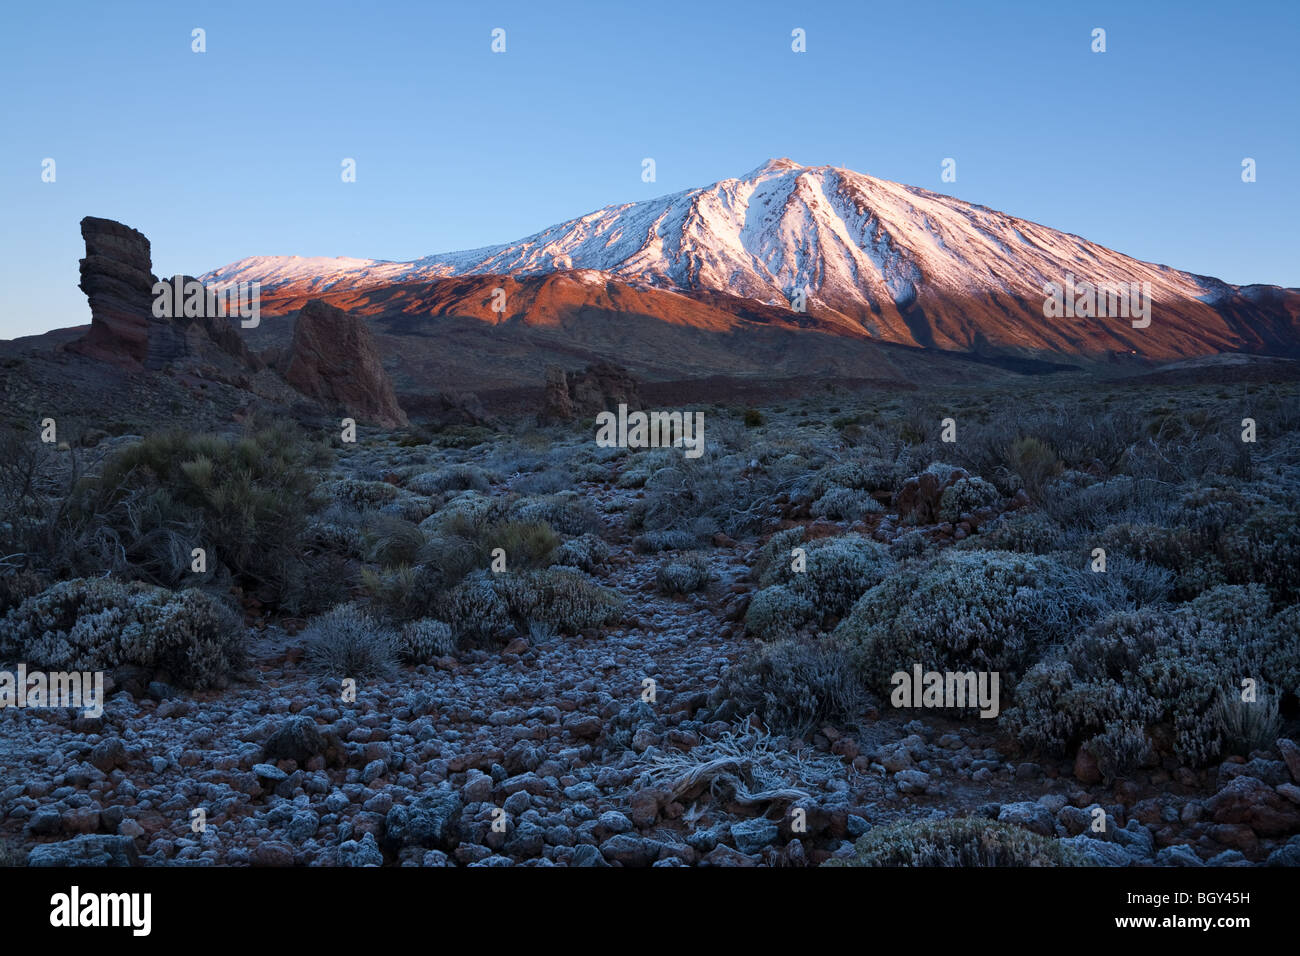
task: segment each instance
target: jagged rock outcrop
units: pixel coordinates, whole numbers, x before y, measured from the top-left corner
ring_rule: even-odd
[[[482,425],[488,423],[491,419],[477,395],[472,392],[441,391],[431,396],[422,396],[406,405],[410,414],[417,416],[422,422],[439,426],[463,426]]]
[[[263,361],[247,347],[234,323],[240,320],[237,315],[226,318],[215,315],[191,316],[177,315],[171,318],[153,319],[151,310],[149,352],[145,365],[152,369],[160,369],[189,358],[210,359],[218,352],[235,359],[250,371],[256,371],[264,367]],[[175,286],[179,280],[179,288],[184,289],[187,284],[199,281],[194,277],[183,275],[167,280]]]
[[[546,369],[546,389],[538,419],[541,425],[574,420],[579,417],[593,415],[606,410],[614,411],[619,404],[626,404],[630,410],[638,409],[642,404],[636,381],[626,369],[607,362],[591,364],[581,372],[567,373],[555,366]]]
[[[397,401],[391,381],[383,367],[370,330],[362,319],[313,298],[298,313],[285,371],[286,380],[303,394],[323,404],[340,408],[358,420],[388,427],[408,424],[408,418]]]
[[[153,315],[154,287],[158,280],[151,270],[151,243],[142,233],[116,221],[86,216],[81,222],[81,231],[88,255],[80,260],[81,288],[88,298],[92,314],[91,330],[69,346],[76,353],[131,369],[161,370],[186,359],[226,364],[226,357],[235,359],[240,371],[257,372],[264,364],[249,350],[231,321],[214,315],[186,316],[176,313],[172,318]],[[181,276],[180,283],[197,282],[193,277]]]
[[[151,250],[149,240],[140,232],[115,221],[87,216],[80,221],[81,233],[86,245],[86,257],[80,260],[80,288],[88,297],[92,315],[91,329],[85,336],[69,346],[72,350],[96,359],[132,368],[143,367],[148,357],[153,284],[157,281],[151,270]]]
[[[544,425],[570,421],[576,417],[568,388],[567,376],[563,369],[552,365],[546,369],[545,391],[541,410],[538,416],[539,424]]]

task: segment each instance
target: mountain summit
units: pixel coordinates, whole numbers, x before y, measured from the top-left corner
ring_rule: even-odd
[[[637,291],[659,291],[703,301],[736,315],[753,306],[789,313],[790,324],[832,333],[948,351],[1103,358],[1136,355],[1161,360],[1232,351],[1294,354],[1300,341],[1300,292],[1269,286],[1237,286],[1129,257],[1082,238],[951,197],[832,166],[805,166],[775,157],[745,175],[661,197],[605,207],[511,243],[405,261],[254,256],[204,275],[212,283],[258,280],[271,295],[357,294],[378,288],[484,275],[507,276],[520,280],[572,272],[589,285],[615,281]],[[1044,305],[1049,284],[1119,284],[1148,292],[1153,321],[1141,328],[1124,318],[1052,314]]]

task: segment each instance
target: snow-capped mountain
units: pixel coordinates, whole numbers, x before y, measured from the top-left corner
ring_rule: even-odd
[[[1239,287],[1126,256],[1087,240],[965,201],[835,167],[806,167],[787,159],[773,159],[744,176],[646,201],[606,207],[512,243],[403,262],[348,258],[250,257],[215,270],[202,279],[217,283],[257,280],[271,297],[357,296],[378,288],[482,275],[509,276],[518,280],[570,272],[592,288],[614,282],[642,291],[656,290],[712,303],[733,299],[790,313],[791,324],[839,334],[949,350],[1166,358],[1229,351],[1292,351],[1297,342],[1297,292],[1273,287]],[[1140,328],[1126,319],[1044,315],[1045,285],[1071,283],[1149,284],[1152,323]],[[802,290],[805,312],[796,306]]]

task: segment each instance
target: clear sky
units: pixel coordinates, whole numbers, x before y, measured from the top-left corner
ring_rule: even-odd
[[[90,310],[77,287],[81,216],[119,219],[150,237],[158,275],[196,274],[251,254],[295,254],[406,259],[511,240],[604,205],[660,195],[742,174],[777,155],[811,165],[832,164],[950,194],[1089,238],[1129,255],[1228,280],[1300,286],[1300,4],[1293,0],[1251,2],[986,3],[870,2],[465,2],[62,2],[5,3],[0,28],[0,339],[87,322]],[[1257,182],[1241,182],[1242,158],[1257,160]],[[342,159],[356,159],[357,182],[341,182]],[[491,30],[506,30],[506,53],[491,52]],[[807,53],[791,52],[794,28],[806,30]],[[1106,29],[1106,53],[1091,52],[1091,32]],[[941,182],[941,161],[956,159],[956,182]],[[657,161],[657,182],[640,179],[644,157]],[[190,50],[195,27],[206,30],[206,53]],[[55,159],[55,182],[41,182],[44,159]]]

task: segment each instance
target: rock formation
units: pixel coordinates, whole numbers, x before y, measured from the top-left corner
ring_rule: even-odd
[[[151,252],[149,240],[136,230],[111,220],[85,216],[80,224],[87,254],[80,262],[80,288],[88,297],[92,314],[91,330],[69,348],[96,359],[132,368],[142,367],[148,358],[153,285],[156,280],[151,271]]]
[[[153,314],[154,286],[158,279],[152,273],[150,241],[140,232],[115,221],[86,216],[81,222],[81,232],[86,244],[87,257],[80,260],[81,288],[88,298],[92,314],[91,330],[68,347],[80,354],[127,368],[160,370],[186,359],[226,364],[226,357],[235,359],[240,370],[256,372],[263,364],[248,348],[230,320],[213,316],[187,317],[158,317]],[[198,281],[183,275],[180,282]]]
[[[538,416],[539,424],[544,425],[570,421],[576,417],[568,388],[567,376],[563,369],[556,366],[546,368],[546,380],[542,408]]]
[[[402,397],[410,414],[418,416],[423,423],[439,426],[462,426],[483,425],[492,420],[477,395],[472,392],[440,391],[432,395],[424,396]]]
[[[625,404],[633,411],[642,405],[636,381],[626,369],[606,362],[591,364],[581,372],[567,373],[555,366],[546,369],[546,389],[538,419],[540,424],[552,424],[616,409],[619,404]]]
[[[211,359],[217,351],[233,358],[250,371],[256,371],[264,366],[262,360],[247,347],[235,324],[239,318],[224,318],[212,315],[193,317],[179,315],[171,318],[153,319],[151,310],[149,352],[146,367],[156,369],[162,368],[188,358]],[[193,277],[183,275],[167,280],[183,288],[189,283],[199,281]]]
[[[408,424],[407,416],[398,403],[390,380],[382,365],[369,329],[362,319],[313,298],[298,313],[285,372],[285,379],[300,392],[325,405],[340,408],[359,420],[387,427]]]

